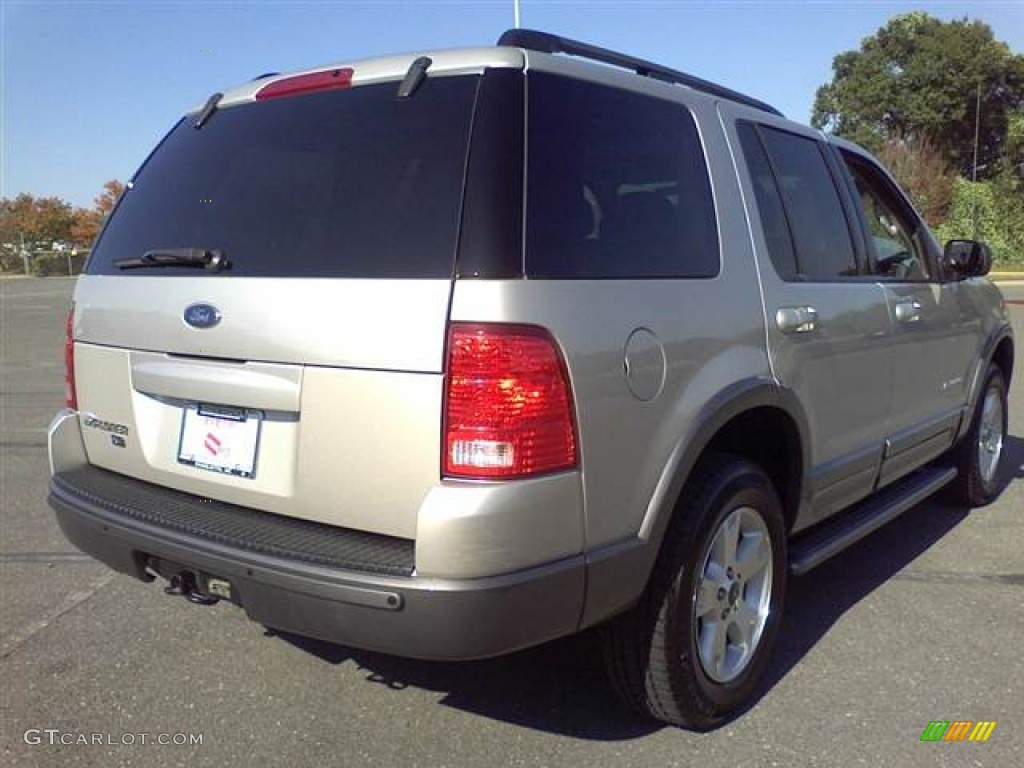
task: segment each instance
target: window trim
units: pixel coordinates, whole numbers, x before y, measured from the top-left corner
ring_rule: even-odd
[[[705,131],[693,107],[682,99],[668,98],[643,90],[607,82],[602,79],[580,78],[558,70],[542,68],[524,71],[525,88],[523,163],[524,167],[523,186],[523,273],[527,279],[560,281],[569,280],[608,281],[673,281],[714,280],[721,277],[725,268],[724,242],[715,179],[706,142]],[[531,168],[531,134],[530,125],[533,96],[531,92],[533,74],[623,93],[664,105],[676,112],[692,127],[695,140],[693,146],[699,157],[699,167],[703,169],[710,214],[713,218],[711,229],[714,241],[714,272],[706,274],[684,274],[564,275],[538,274],[530,252]]]
[[[873,157],[834,145],[830,145],[848,192],[854,199],[853,210],[866,246],[867,264],[870,269],[869,276],[878,282],[889,284],[924,284],[941,282],[936,255],[927,238],[922,236],[922,231],[926,226],[907,197],[891,177],[887,169]],[[928,277],[921,279],[904,278],[877,273],[877,255],[870,234],[870,229],[862,206],[856,203],[858,192],[853,174],[849,167],[850,163],[865,169],[869,182],[880,182],[881,190],[872,185],[872,191],[880,192],[883,203],[892,208],[905,226],[908,222],[914,226],[908,232],[911,239],[920,250],[929,272]]]
[[[866,282],[863,278],[874,277],[866,272],[866,254],[861,241],[863,234],[859,226],[855,227],[851,221],[850,203],[846,198],[845,183],[838,178],[838,170],[834,166],[834,161],[830,158],[829,145],[819,138],[792,131],[778,126],[749,119],[736,120],[737,125],[746,124],[752,126],[766,158],[784,214],[793,250],[797,273],[791,277],[787,277],[775,271],[779,278],[785,282],[794,283],[837,283]],[[811,142],[816,146],[827,169],[839,202],[853,254],[857,275],[826,277],[811,277],[802,271],[802,260],[793,229],[791,210],[779,182],[779,172],[768,148],[763,135],[763,129],[768,129]],[[749,174],[749,167],[745,156],[744,161]],[[743,154],[741,146],[739,154]]]

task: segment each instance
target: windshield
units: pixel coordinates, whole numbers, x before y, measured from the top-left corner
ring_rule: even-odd
[[[391,82],[264,101],[218,110],[198,131],[189,117],[176,126],[141,169],[96,245],[86,272],[93,274],[125,274],[114,262],[141,258],[146,252],[191,249],[221,252],[231,265],[227,270],[204,273],[217,276],[446,278],[453,272],[470,124],[479,76],[429,77],[411,99],[396,99],[397,83]],[[145,270],[152,275],[204,275],[184,263]]]

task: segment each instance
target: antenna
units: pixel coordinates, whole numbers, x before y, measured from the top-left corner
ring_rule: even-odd
[[[521,26],[520,0],[513,0],[514,6],[514,28],[519,29]]]

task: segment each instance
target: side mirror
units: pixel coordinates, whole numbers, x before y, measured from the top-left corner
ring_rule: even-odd
[[[943,256],[943,266],[946,274],[959,278],[984,276],[990,271],[992,263],[991,251],[985,243],[979,241],[962,239],[949,240],[945,245]]]

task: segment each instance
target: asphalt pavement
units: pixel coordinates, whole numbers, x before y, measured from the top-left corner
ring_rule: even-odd
[[[792,580],[785,622],[766,683],[751,709],[713,733],[697,734],[639,719],[620,706],[605,684],[594,639],[587,634],[495,660],[460,664],[415,662],[266,631],[229,604],[201,607],[111,571],[74,551],[64,540],[47,505],[46,424],[63,402],[62,327],[73,283],[71,279],[0,279],[0,765],[7,766],[455,766],[873,766],[1024,766],[1024,388],[1024,353],[1018,353],[1005,466],[1009,485],[995,504],[972,512],[929,500],[808,575]],[[922,733],[932,720],[997,721],[986,743],[921,743]],[[1024,339],[1024,285],[1005,287],[1018,340]]]

